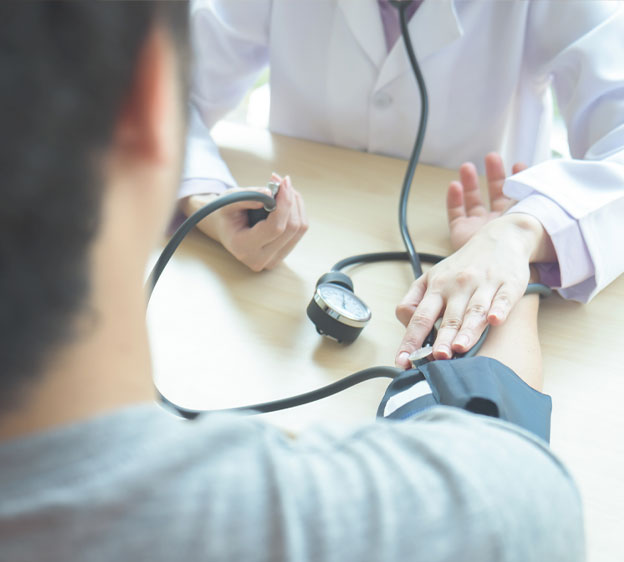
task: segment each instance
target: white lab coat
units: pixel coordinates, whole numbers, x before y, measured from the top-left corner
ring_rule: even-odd
[[[549,199],[545,209],[556,207],[568,230],[576,230],[577,250],[557,241],[561,233],[551,232],[558,255],[564,296],[586,301],[624,271],[624,253],[617,247],[624,239],[624,2],[608,1],[509,1],[425,0],[408,25],[426,83],[430,102],[429,122],[421,162],[455,169],[464,161],[482,162],[485,153],[499,151],[508,165],[520,160],[534,167],[506,182],[506,192],[517,200],[538,194]],[[229,185],[236,185],[208,135],[208,129],[240,100],[266,65],[271,67],[270,128],[273,132],[351,148],[407,158],[412,148],[420,113],[420,97],[401,39],[387,52],[377,0],[197,0],[192,6],[192,25],[195,60],[192,89],[192,114],[184,179],[217,179]],[[574,160],[548,162],[552,106],[547,90],[552,83],[568,129],[570,150]],[[576,258],[590,261],[589,267],[574,267]],[[549,220],[534,213],[547,227]]]

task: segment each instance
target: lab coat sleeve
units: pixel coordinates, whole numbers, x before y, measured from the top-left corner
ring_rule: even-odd
[[[540,195],[547,199],[542,211],[529,210],[530,204],[524,210],[537,216],[551,236],[559,260],[560,292],[564,297],[586,302],[624,271],[624,254],[614,240],[624,240],[624,100],[624,9],[621,2],[537,2],[532,4],[528,22],[526,61],[537,88],[540,82],[551,78],[560,108],[566,122],[572,159],[547,161],[509,178],[504,185],[505,195],[518,200]],[[555,203],[577,226],[565,225],[561,213],[554,211],[551,203]],[[591,267],[587,268],[587,255],[591,261]],[[548,208],[556,215],[550,218]]]
[[[557,257],[557,261],[553,263],[538,263],[534,264],[537,268],[541,282],[553,288],[559,288],[559,292],[566,298],[582,301],[585,289],[588,283],[593,283],[595,269],[591,256],[586,245],[578,222],[553,200],[541,194],[535,193],[524,198],[511,208],[507,213],[523,213],[531,215],[539,220],[551,238]]]
[[[251,2],[224,0],[196,0],[191,7],[191,33],[194,58],[191,88],[189,126],[183,180],[179,196],[184,197],[198,193],[217,193],[237,184],[221,157],[214,142],[210,136],[210,130],[217,121],[238,104],[253,84],[259,74],[268,65],[269,53],[268,43],[271,0],[255,0]]]

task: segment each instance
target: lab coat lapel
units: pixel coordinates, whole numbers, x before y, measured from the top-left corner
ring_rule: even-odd
[[[415,53],[419,63],[459,38],[463,33],[455,9],[454,0],[424,0],[408,24],[410,34]],[[400,37],[391,50],[381,68],[378,80],[375,86],[375,90],[379,90],[404,72],[409,63],[402,37]]]
[[[376,67],[380,68],[386,59],[387,51],[384,33],[377,0],[339,0],[338,6],[344,15],[348,26],[358,43]]]

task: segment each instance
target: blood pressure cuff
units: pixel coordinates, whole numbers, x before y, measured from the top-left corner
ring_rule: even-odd
[[[393,380],[387,389],[377,412],[377,416],[389,419],[407,419],[435,405],[443,405],[456,407],[479,414],[499,418],[523,427],[549,443],[550,433],[550,421],[552,406],[551,397],[535,390],[528,385],[510,369],[495,359],[484,357],[429,362],[416,369],[406,371]]]

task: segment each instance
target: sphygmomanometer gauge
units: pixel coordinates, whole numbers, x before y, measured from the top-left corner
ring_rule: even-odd
[[[308,306],[307,311],[308,316],[315,326],[318,333],[329,337],[339,342],[349,343],[354,341],[362,330],[371,319],[371,312],[367,305],[358,297],[354,294],[352,283],[346,275],[336,272],[325,274],[319,281],[313,297]]]

